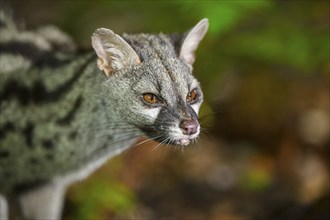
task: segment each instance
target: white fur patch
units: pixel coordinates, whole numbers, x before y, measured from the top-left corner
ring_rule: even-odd
[[[66,189],[62,186],[57,184],[49,184],[44,186],[40,187],[35,190],[29,191],[21,196],[19,200],[21,208],[22,206],[23,215],[29,219],[60,219],[62,209],[63,205],[63,197]]]
[[[189,139],[193,139],[197,137],[198,137],[198,136],[200,132],[200,125],[198,125],[197,130],[197,132],[195,134],[191,135],[187,135],[183,134],[182,128],[181,130],[178,126],[176,127],[171,127],[169,128],[170,132],[169,135],[172,140]]]
[[[8,204],[6,198],[0,194],[0,219],[3,220],[8,220]]]
[[[196,79],[193,79],[192,84],[191,82],[190,88],[192,89],[197,87],[199,83]]]
[[[191,105],[192,109],[194,110],[197,115],[198,115],[201,104],[200,103],[196,103],[196,104]]]
[[[160,111],[160,107],[156,108],[152,108],[144,110],[144,115],[149,116],[147,117],[153,119],[150,121],[154,122],[157,118]]]

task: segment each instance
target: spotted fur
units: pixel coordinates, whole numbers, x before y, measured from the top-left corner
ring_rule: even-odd
[[[12,196],[19,206],[20,212],[23,218],[60,218],[63,197],[66,187],[76,181],[86,177],[111,157],[129,148],[139,136],[145,136],[163,143],[176,144],[185,144],[198,136],[199,129],[192,135],[185,135],[179,125],[182,120],[191,120],[198,124],[198,110],[203,100],[202,91],[198,82],[191,73],[195,50],[199,42],[205,34],[207,27],[207,20],[203,20],[189,32],[181,36],[175,35],[125,34],[121,37],[106,29],[96,31],[92,37],[93,51],[82,54],[75,52],[73,42],[55,27],[34,31],[19,29],[0,12],[1,29],[0,46],[0,96],[1,100],[0,143],[0,191],[6,196]],[[151,106],[142,99],[143,93],[154,93],[163,101],[159,106]],[[193,88],[198,92],[198,99],[193,103],[186,103],[187,96]],[[46,201],[51,196],[53,201]],[[54,35],[62,36],[54,39]],[[188,37],[192,42],[185,41]],[[185,43],[187,48],[181,48]],[[61,39],[58,43],[55,39]]]

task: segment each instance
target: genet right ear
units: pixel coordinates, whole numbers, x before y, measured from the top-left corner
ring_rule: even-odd
[[[194,62],[195,60],[195,52],[201,40],[202,40],[206,33],[208,29],[208,20],[209,19],[205,18],[200,21],[189,31],[182,44],[179,57],[187,62],[191,67]]]
[[[109,29],[104,28],[100,28],[95,31],[91,38],[92,40],[92,45],[98,57],[98,65],[99,69],[103,71],[108,77],[117,71],[128,67],[134,65],[140,64],[141,62],[139,57],[131,46],[122,38]]]

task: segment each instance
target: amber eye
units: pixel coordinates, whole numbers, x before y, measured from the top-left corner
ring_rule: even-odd
[[[198,96],[196,89],[194,89],[188,94],[187,98],[187,102],[189,103],[192,103],[197,100]]]
[[[143,97],[144,101],[150,104],[155,104],[160,102],[159,98],[154,94],[150,93],[147,93],[143,94]]]

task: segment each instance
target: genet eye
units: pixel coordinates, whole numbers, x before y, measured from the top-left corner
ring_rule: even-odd
[[[197,99],[198,98],[198,94],[196,90],[197,89],[193,89],[188,95],[187,98],[187,102],[190,103],[194,103]]]
[[[150,104],[156,104],[160,102],[160,100],[157,95],[150,93],[147,93],[143,94],[143,97],[144,101]]]

